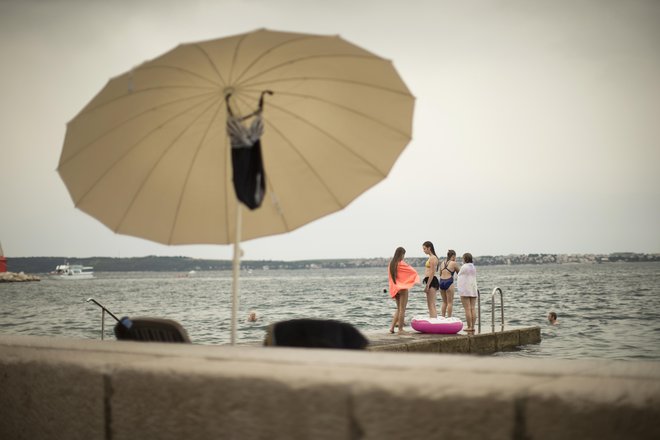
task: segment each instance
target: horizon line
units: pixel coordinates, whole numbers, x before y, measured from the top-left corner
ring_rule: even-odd
[[[494,254],[475,255],[474,258],[497,257],[538,256],[595,256],[593,257],[606,256],[641,255],[660,256],[660,252],[644,252],[619,251],[607,253],[581,253],[577,252],[567,253],[538,252],[524,253]],[[194,260],[221,261],[232,261],[231,258],[222,259],[193,257],[184,255],[157,255],[153,254],[141,256],[116,257],[110,256],[69,257],[61,256],[34,256],[10,257],[0,254],[0,258],[10,259],[31,258],[52,258],[73,259],[89,259],[98,258],[121,259],[158,258],[182,258]],[[326,258],[308,258],[287,260],[263,259],[246,259],[240,261],[278,261],[293,262],[316,261],[358,260],[390,259],[390,256],[386,257],[348,257]],[[406,258],[426,258],[425,254],[424,256],[410,256]]]

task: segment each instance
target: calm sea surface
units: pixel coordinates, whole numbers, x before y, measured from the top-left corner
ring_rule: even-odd
[[[495,356],[546,357],[573,359],[595,358],[660,360],[660,263],[626,263],[501,266],[477,266],[478,280],[482,295],[482,327],[489,328],[491,318],[490,293],[496,286],[504,291],[505,319],[508,326],[542,326],[542,342],[514,352],[500,353]],[[186,278],[177,273],[138,272],[110,273],[97,272],[94,280],[65,281],[42,278],[42,282],[0,283],[0,334],[40,335],[100,339],[101,317],[100,308],[84,301],[92,296],[117,315],[167,317],[181,322],[195,344],[222,344],[230,342],[231,272],[198,272],[195,276]],[[241,271],[238,342],[262,341],[269,323],[292,318],[311,317],[344,320],[366,332],[387,331],[395,304],[384,291],[387,281],[385,268],[368,269],[297,270],[256,270],[250,273]],[[426,313],[425,297],[421,287],[412,289],[407,316]],[[558,312],[560,325],[550,327],[545,318],[550,310]],[[248,323],[244,320],[252,309],[260,316],[256,323]],[[459,298],[454,303],[455,316],[465,318]],[[106,338],[112,339],[112,318],[106,317]]]

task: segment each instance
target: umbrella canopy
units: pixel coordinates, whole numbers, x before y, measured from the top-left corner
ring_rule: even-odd
[[[414,99],[390,62],[335,36],[319,36],[261,30],[256,32],[204,42],[182,45],[111,80],[68,125],[58,170],[76,206],[116,232],[168,244],[225,244],[234,242],[237,201],[232,186],[230,145],[226,130],[225,94],[232,92],[232,105],[243,115],[256,109],[261,91],[268,89],[275,94],[266,98],[262,147],[267,183],[266,199],[260,208],[243,214],[242,240],[287,232],[346,206],[363,192],[384,178],[411,137]]]
[[[116,232],[167,244],[223,244],[277,234],[287,232],[345,207],[363,192],[383,179],[411,138],[414,98],[390,62],[338,37],[260,30],[249,33],[180,46],[111,80],[68,125],[58,170],[76,206]],[[227,130],[227,96],[231,94],[231,110],[244,116],[256,110],[264,90],[274,93],[265,97],[261,143],[266,194],[259,208],[243,212],[242,218],[233,185],[231,146]]]

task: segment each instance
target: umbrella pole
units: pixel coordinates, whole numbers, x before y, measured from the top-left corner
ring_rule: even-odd
[[[236,236],[234,244],[232,291],[232,301],[231,324],[231,345],[236,345],[237,325],[237,312],[239,300],[238,297],[238,289],[240,265],[240,259],[241,257],[240,252],[241,228],[242,224],[241,213],[242,210],[241,203],[237,203],[236,216]]]

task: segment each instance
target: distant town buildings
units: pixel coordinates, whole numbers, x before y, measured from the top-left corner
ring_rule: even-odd
[[[631,262],[660,261],[660,254],[644,254],[625,252],[607,254],[517,254],[494,256],[475,256],[475,264],[480,265],[562,264],[576,263],[591,264],[618,262]],[[390,258],[369,258],[367,259],[350,259],[316,260],[285,262],[268,262],[270,269],[317,269],[387,267]],[[421,258],[406,258],[407,262],[415,267],[422,267],[428,257]],[[245,268],[250,266],[251,262],[245,261],[241,263]]]

